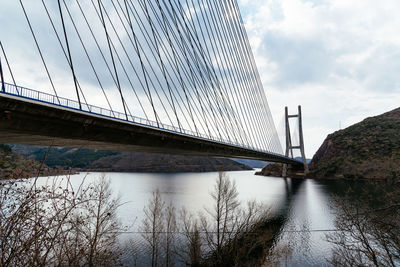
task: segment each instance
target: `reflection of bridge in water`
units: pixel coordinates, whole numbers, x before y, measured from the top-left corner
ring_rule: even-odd
[[[30,16],[29,10],[37,7],[29,3],[20,3],[51,88],[51,94],[17,86],[11,67],[3,49],[4,58],[14,84],[4,83],[5,73],[1,72],[2,83],[0,110],[4,115],[0,128],[0,142],[36,145],[48,145],[100,149],[172,153],[253,159],[301,165],[297,160],[284,155],[241,18],[236,1],[151,1],[136,1],[120,0],[104,3],[100,1],[88,3],[58,1],[48,5],[42,1],[43,9],[36,11],[36,16],[42,12],[48,23],[39,25],[35,24],[37,17]],[[64,84],[56,86],[57,71],[61,73]],[[45,60],[50,56],[45,52],[53,48],[51,60]],[[64,78],[68,71],[71,75],[70,83]],[[76,100],[71,99],[76,94]]]

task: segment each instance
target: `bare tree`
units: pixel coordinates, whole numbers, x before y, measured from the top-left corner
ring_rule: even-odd
[[[237,215],[239,205],[238,194],[235,183],[228,179],[225,172],[219,172],[214,189],[214,191],[210,194],[214,201],[214,207],[210,210],[206,209],[208,216],[207,216],[202,216],[201,220],[203,228],[206,234],[206,239],[210,250],[215,252],[218,261],[222,261],[222,248],[225,242],[229,239],[233,232],[232,232],[234,225],[235,216]],[[209,216],[211,220],[208,219]]]
[[[175,258],[176,244],[175,245],[176,239],[177,224],[176,217],[176,213],[175,209],[172,204],[171,202],[167,207],[165,211],[164,220],[165,238],[164,242],[165,246],[164,245],[165,255],[165,266],[169,267],[174,265]]]
[[[153,194],[152,198],[147,206],[144,208],[145,218],[142,223],[142,227],[143,237],[147,244],[150,250],[151,254],[151,264],[153,267],[158,266],[161,262],[162,239],[162,235],[164,228],[164,224],[163,220],[164,215],[163,211],[165,207],[165,202],[161,199],[161,195],[158,189]]]
[[[108,266],[117,263],[120,255],[117,238],[117,233],[123,230],[117,216],[117,211],[121,204],[119,198],[113,198],[109,180],[107,180],[103,174],[98,182],[90,185],[87,195],[90,201],[85,201],[75,213],[70,223],[73,237],[78,241],[77,245],[82,249],[84,245],[86,251],[83,255],[84,259],[88,266]]]
[[[352,197],[352,191],[350,191],[343,197],[335,197],[335,203],[337,207],[337,216],[335,222],[338,231],[332,234],[327,235],[328,241],[334,244],[333,255],[331,261],[335,266],[400,266],[400,190],[398,186],[393,187],[390,191],[382,191],[373,186],[363,194],[356,198]],[[373,198],[377,195],[381,197],[378,199]],[[380,184],[380,189],[384,186]]]
[[[71,194],[71,188],[57,188],[54,181],[52,186],[37,186],[36,179],[30,187],[29,182],[13,181],[3,183],[1,204],[1,223],[0,230],[2,238],[1,251],[2,264],[7,266],[11,264],[22,265],[26,264],[40,266],[56,261],[56,250],[58,246],[61,234],[64,229],[64,224],[68,217],[81,201],[73,201]]]
[[[175,256],[179,257],[185,264],[193,266],[241,266],[250,261],[259,265],[264,262],[267,251],[272,245],[265,246],[266,242],[272,243],[272,230],[265,226],[269,216],[269,209],[255,201],[250,201],[243,207],[238,198],[238,193],[235,182],[231,181],[224,172],[220,172],[211,196],[214,199],[212,209],[206,209],[206,213],[197,217],[182,209],[180,218],[179,231],[182,235],[177,239],[176,234],[178,230],[176,219],[175,209],[171,204],[166,206],[158,190],[154,192],[150,201],[144,209],[145,217],[141,227],[142,235],[148,248],[152,266],[174,266],[176,261]],[[250,255],[256,255],[258,259],[252,259]],[[175,243],[180,243],[179,247]]]
[[[145,240],[151,255],[152,266],[156,266],[160,265],[165,266],[175,266],[176,242],[177,223],[175,207],[171,203],[166,206],[165,202],[162,198],[158,189],[153,194],[152,198],[144,210],[145,216],[141,226],[143,234],[142,235]]]
[[[263,229],[261,226],[267,219],[269,215],[269,209],[255,201],[248,202],[246,207],[242,207],[238,198],[238,194],[235,182],[231,181],[224,172],[220,172],[215,185],[214,190],[211,194],[214,204],[212,210],[206,209],[206,214],[203,214],[200,219],[201,223],[201,230],[204,231],[207,256],[207,264],[211,264],[215,266],[221,266],[238,265],[242,258],[248,254],[258,244],[253,237],[261,234]]]
[[[118,200],[111,197],[111,190],[108,183],[104,178],[98,183],[94,183],[86,186],[83,181],[77,188],[72,186],[68,177],[64,178],[52,178],[50,185],[37,186],[37,179],[22,181],[5,181],[1,183],[0,198],[0,266],[43,266],[52,265],[79,266],[83,265],[94,266],[108,265],[116,262],[117,255],[115,251],[110,250],[116,243],[118,224],[116,217],[116,210],[119,205]]]
[[[198,219],[191,214],[184,208],[181,211],[180,219],[181,223],[180,229],[184,236],[180,243],[182,243],[177,252],[181,259],[186,265],[194,266],[200,266],[202,259],[202,239],[200,235]]]

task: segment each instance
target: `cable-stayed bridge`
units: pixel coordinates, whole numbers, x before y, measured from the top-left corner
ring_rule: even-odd
[[[120,150],[142,151],[256,159],[294,164],[302,164],[284,155],[240,14],[237,2],[233,0],[95,0],[81,1],[77,0],[39,1],[32,2],[19,0],[18,4],[27,29],[25,39],[35,50],[35,74],[42,77],[40,88],[30,89],[19,86],[24,78],[14,76],[12,59],[7,57],[7,51],[2,45],[2,86],[0,96],[0,109],[4,116],[0,125],[0,142]],[[7,84],[4,77],[11,77]]]

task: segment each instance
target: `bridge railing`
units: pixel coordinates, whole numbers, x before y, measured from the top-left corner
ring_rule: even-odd
[[[80,106],[78,101],[65,98],[35,90],[7,83],[5,83],[5,92],[0,92],[3,93],[41,102],[75,110],[86,112],[93,114],[98,115],[131,123],[138,124],[168,131],[202,139],[247,149],[264,153],[268,153],[273,155],[282,156],[282,155],[251,146],[247,146],[239,143],[217,137],[204,134],[162,123],[130,115],[120,112],[84,103]]]

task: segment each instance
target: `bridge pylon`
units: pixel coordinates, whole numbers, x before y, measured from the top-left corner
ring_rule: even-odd
[[[309,171],[309,170],[305,154],[303,134],[302,119],[301,105],[299,105],[298,108],[298,113],[289,115],[288,108],[289,107],[285,107],[285,123],[286,141],[286,145],[285,156],[289,157],[290,155],[293,159],[293,150],[298,149],[296,150],[300,150],[305,173],[306,175]],[[293,119],[292,118],[296,119],[296,117],[298,121],[299,137],[299,144],[294,146],[292,142],[292,138],[290,128],[290,119]],[[283,170],[282,177],[287,177],[287,172],[288,166],[289,165],[285,164],[283,166]]]
[[[0,56],[0,71],[1,87],[1,91],[3,91],[4,93],[5,89],[5,82],[3,72],[1,58]]]

